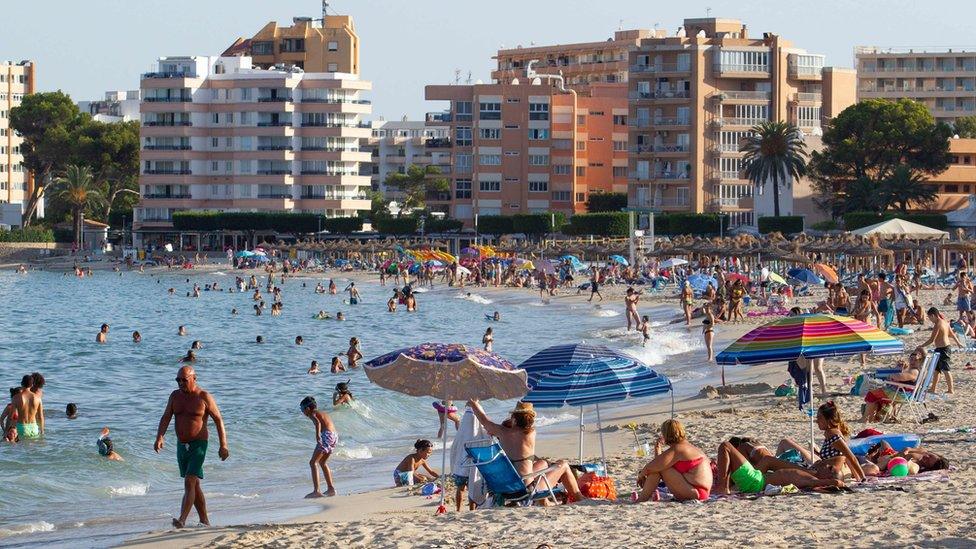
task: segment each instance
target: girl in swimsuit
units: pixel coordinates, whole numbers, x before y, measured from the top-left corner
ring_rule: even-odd
[[[491,327],[488,327],[483,337],[482,343],[483,341],[484,350],[488,352],[492,352],[493,340],[493,331]]]
[[[446,421],[449,420],[453,422],[456,430],[459,428],[460,420],[457,407],[453,403],[453,401],[435,401],[432,405],[438,414],[439,422],[439,429],[437,438],[441,438],[444,434],[443,431],[446,425]]]
[[[714,336],[712,322],[709,318],[705,318],[702,323],[702,331],[703,337],[707,351],[707,361],[711,362],[713,359],[713,340]]]
[[[360,345],[358,338],[352,337],[349,342],[349,347],[346,354],[347,356],[347,363],[349,368],[357,368],[359,365],[357,361],[363,357],[359,347]]]
[[[842,418],[839,409],[833,401],[829,401],[818,407],[817,418],[817,424],[824,434],[824,441],[819,451],[819,461],[815,456],[810,454],[809,449],[789,439],[784,439],[777,449],[777,455],[790,448],[796,449],[805,462],[811,465],[818,474],[829,469],[847,475],[853,476],[856,480],[861,481],[865,480],[865,475],[857,458],[851,451],[846,441],[850,434],[850,428]]]
[[[677,501],[694,500],[704,501],[708,499],[713,482],[713,478],[710,460],[699,448],[688,442],[683,425],[678,420],[670,419],[661,424],[661,436],[655,447],[655,458],[641,469],[636,482],[642,489],[636,501],[641,502],[660,499],[657,488],[662,479]]]

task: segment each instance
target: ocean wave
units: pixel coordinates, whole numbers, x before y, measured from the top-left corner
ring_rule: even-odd
[[[219,276],[226,276],[227,274],[227,273],[220,271],[216,271],[212,273],[212,275]]]
[[[538,416],[535,420],[534,424],[538,427],[546,426],[573,420],[579,417],[575,415],[567,412],[554,416]]]
[[[482,304],[489,304],[493,303],[493,301],[482,296],[474,293],[460,293],[454,296],[457,299],[463,299],[477,303]]]
[[[240,494],[234,493],[233,497],[246,500],[260,498],[259,494]]]
[[[620,316],[621,313],[619,311],[604,309],[597,309],[593,314],[594,316],[601,317],[613,317]]]
[[[55,525],[45,521],[38,521],[29,523],[12,525],[10,528],[0,528],[0,538],[5,537],[35,533],[55,531]]]
[[[542,301],[532,301],[525,304],[529,306],[534,306],[538,307],[545,306],[549,305],[549,300],[546,300]]]
[[[147,495],[150,485],[147,483],[144,484],[138,483],[126,485],[118,487],[109,487],[107,492],[111,495],[116,496],[143,496]]]
[[[350,459],[362,460],[363,459],[371,459],[373,455],[369,448],[365,446],[351,448],[344,446],[336,449],[335,453],[339,456]]]

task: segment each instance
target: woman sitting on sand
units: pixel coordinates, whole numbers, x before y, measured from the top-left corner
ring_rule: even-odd
[[[710,459],[699,448],[688,442],[683,425],[678,420],[668,419],[661,425],[661,436],[655,446],[655,458],[641,469],[636,482],[642,489],[636,501],[659,500],[658,485],[662,479],[677,501],[695,500],[704,501],[709,498],[713,479]],[[665,451],[664,444],[668,447]]]
[[[535,451],[536,431],[534,427],[535,412],[531,403],[519,402],[511,413],[510,417],[499,424],[492,422],[485,413],[478,400],[472,400],[467,403],[474,414],[489,435],[496,437],[519,474],[523,476],[550,468],[550,463],[537,457]],[[545,476],[553,487],[558,483],[562,484],[568,495],[568,502],[572,503],[584,499],[573,473],[565,459],[551,465],[552,469]]]
[[[859,481],[864,481],[865,475],[857,459],[851,451],[846,441],[850,434],[850,428],[842,418],[838,407],[830,400],[818,408],[816,421],[818,426],[824,433],[824,441],[816,457],[812,455],[809,449],[788,438],[781,441],[777,454],[782,454],[789,449],[794,449],[806,464],[810,464],[815,471],[822,472],[832,471],[839,472],[843,477],[852,476]]]

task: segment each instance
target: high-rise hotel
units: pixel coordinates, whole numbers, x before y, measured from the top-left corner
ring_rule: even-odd
[[[26,202],[33,191],[33,177],[22,163],[21,144],[23,140],[10,129],[9,120],[11,109],[19,105],[25,96],[34,92],[36,87],[36,64],[31,61],[22,61],[18,63],[0,62],[0,202],[13,204]],[[20,225],[20,220],[11,219],[9,224]]]

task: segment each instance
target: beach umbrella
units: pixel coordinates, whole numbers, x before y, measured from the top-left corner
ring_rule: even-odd
[[[849,317],[823,314],[805,314],[778,319],[752,330],[732,343],[716,356],[716,362],[723,366],[727,365],[793,361],[800,358],[811,359],[851,356],[862,354],[887,355],[903,352],[903,343],[899,340],[873,326]],[[811,423],[811,451],[813,446],[813,435],[812,376],[809,381],[808,410]],[[804,395],[800,392],[798,397],[802,409]],[[806,374],[813,376],[811,366]]]
[[[787,282],[782,276],[774,272],[770,272],[768,277],[769,281],[776,283],[785,285]]]
[[[527,373],[499,355],[477,348],[461,344],[428,343],[389,352],[369,361],[364,366],[364,371],[370,381],[384,388],[412,396],[426,396],[441,400],[455,400],[459,401],[496,399],[504,400],[522,397],[527,393]],[[443,431],[443,442],[442,473],[446,472],[447,431],[446,427]],[[436,513],[446,512],[444,501],[446,489],[442,486],[440,504]]]
[[[700,292],[704,292],[709,284],[718,289],[718,281],[713,277],[699,273],[691,276],[686,279],[694,291]]]
[[[831,283],[835,283],[839,282],[839,278],[835,270],[831,267],[825,264],[821,263],[815,263],[813,269],[827,281]]]
[[[684,259],[680,258],[671,258],[666,260],[659,265],[660,268],[672,268],[676,266],[684,265],[688,263],[688,261]]]
[[[643,363],[631,357],[590,358],[586,362],[571,362],[545,372],[533,383],[523,401],[532,403],[536,408],[560,408],[566,406],[579,406],[581,422],[579,456],[582,463],[582,424],[583,406],[595,405],[603,466],[607,470],[599,404],[667,393],[673,389],[668,378],[659,374]]]
[[[629,266],[629,263],[627,259],[619,255],[611,255],[609,259],[624,266]]]
[[[535,266],[536,270],[546,274],[550,274],[555,272],[555,268],[551,261],[547,260],[540,260],[535,262]]]
[[[731,273],[726,273],[725,278],[729,280],[736,281],[736,280],[740,281],[744,284],[747,284],[749,281],[749,277],[743,273],[729,272]]]
[[[809,269],[803,268],[796,268],[788,270],[787,275],[800,283],[809,284],[823,284],[824,281],[815,273]]]
[[[461,249],[460,253],[463,255],[479,255],[480,253],[478,250],[470,247],[466,247]]]

